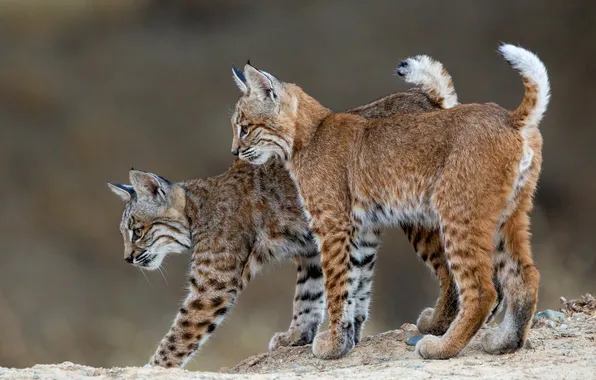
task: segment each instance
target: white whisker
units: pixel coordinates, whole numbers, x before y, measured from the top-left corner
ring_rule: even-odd
[[[154,287],[150,281],[149,280],[146,274],[145,275],[145,271],[141,268],[141,272],[145,278],[146,280],[153,289]]]
[[[157,267],[158,270],[164,279],[164,280],[166,284],[166,286],[169,286],[167,279],[163,272],[161,267]]]

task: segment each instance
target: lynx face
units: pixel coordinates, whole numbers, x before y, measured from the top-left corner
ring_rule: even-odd
[[[127,262],[142,268],[152,270],[159,268],[166,255],[170,253],[182,253],[190,251],[190,232],[187,221],[183,214],[185,199],[182,189],[171,186],[168,181],[156,175],[136,170],[130,170],[130,180],[133,186],[107,183],[111,190],[127,203],[120,224],[120,230],[124,240],[124,257]]]
[[[258,165],[265,163],[272,156],[278,156],[284,160],[289,160],[293,141],[297,102],[296,97],[292,96],[292,85],[281,82],[272,75],[257,69],[247,64],[244,72],[233,68],[234,78],[243,95],[237,103],[235,111],[232,117],[233,136],[232,153],[236,155],[243,160]]]

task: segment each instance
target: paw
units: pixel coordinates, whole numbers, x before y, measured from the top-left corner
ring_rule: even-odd
[[[271,351],[275,350],[280,347],[297,346],[301,346],[311,344],[314,338],[316,331],[315,329],[310,329],[306,331],[290,328],[287,332],[279,332],[274,334],[269,343],[268,349]]]
[[[435,309],[431,308],[427,308],[422,311],[417,321],[416,325],[420,333],[424,334],[439,335],[443,335],[447,331],[449,327],[449,323],[445,320],[441,320],[437,321],[435,315]]]
[[[490,354],[496,355],[510,353],[517,351],[524,345],[524,339],[520,339],[514,334],[506,334],[508,333],[503,331],[498,327],[487,330],[481,340],[482,347],[484,351]]]
[[[318,333],[315,338],[313,344],[313,352],[315,356],[321,359],[337,359],[345,356],[354,346],[354,329],[351,323],[344,323],[342,325],[334,330],[329,330]]]
[[[415,349],[417,353],[421,356],[426,359],[447,359],[456,355],[450,353],[445,349],[445,345],[442,338],[431,335],[426,335],[417,343]]]

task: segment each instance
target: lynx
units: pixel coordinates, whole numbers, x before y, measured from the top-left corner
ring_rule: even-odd
[[[550,87],[545,66],[532,52],[510,45],[501,45],[499,52],[523,77],[525,95],[520,106],[511,112],[493,103],[457,105],[447,109],[368,120],[358,115],[330,111],[296,85],[284,82],[248,64],[244,68],[246,82],[239,86],[243,94],[239,100],[232,121],[234,134],[232,151],[248,163],[263,164],[274,155],[281,159],[298,187],[300,200],[321,253],[330,328],[317,334],[313,343],[313,352],[318,358],[329,359],[345,356],[355,344],[354,324],[358,319],[358,297],[361,281],[360,263],[368,257],[366,247],[376,246],[379,227],[405,224],[439,232],[449,270],[457,286],[459,310],[443,336],[427,335],[416,344],[416,350],[423,358],[442,359],[457,355],[487,320],[499,295],[494,282],[504,287],[507,308],[503,323],[483,336],[483,348],[490,353],[514,352],[523,345],[536,304],[539,276],[532,259],[529,237],[529,213],[541,166],[542,139],[538,126],[549,102]],[[497,268],[495,282],[493,266]]]
[[[162,340],[149,364],[167,367],[183,366],[208,339],[229,312],[241,292],[262,265],[272,261],[291,259],[296,263],[298,272],[291,324],[287,332],[274,334],[268,348],[310,344],[324,318],[325,304],[323,276],[319,252],[299,204],[295,185],[280,162],[274,159],[262,166],[252,165],[237,159],[225,173],[216,177],[172,183],[156,174],[135,170],[129,172],[130,185],[109,184],[111,190],[126,202],[120,226],[124,241],[124,255],[127,262],[144,269],[157,269],[167,254],[191,252],[193,256],[188,280],[189,292],[170,330]],[[421,88],[393,94],[364,106],[348,111],[368,118],[387,116],[400,113],[432,110],[440,107],[447,108],[458,103],[450,77],[440,64],[423,55],[403,61],[397,71],[408,83],[418,84]],[[447,271],[438,231],[405,224],[404,230],[422,259],[433,269],[441,282],[443,291],[436,304],[419,323],[423,331],[444,331],[457,310],[454,285]],[[361,273],[355,302],[357,314],[353,324],[355,340],[359,340],[363,326],[367,318],[377,244],[377,231],[370,236],[363,236],[359,244],[365,256],[353,263]],[[234,77],[242,83],[243,73],[235,70]]]

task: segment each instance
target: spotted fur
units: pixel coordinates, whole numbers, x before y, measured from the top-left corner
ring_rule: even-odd
[[[512,49],[506,44],[499,51],[523,75],[526,91],[522,104],[515,111],[508,111],[493,103],[457,105],[452,108],[430,112],[401,114],[394,117],[368,120],[356,115],[330,111],[296,85],[284,82],[248,64],[244,68],[246,89],[237,104],[232,126],[247,131],[234,136],[233,148],[243,160],[260,165],[273,156],[281,158],[297,186],[305,213],[321,252],[330,328],[314,337],[313,352],[318,357],[328,359],[345,356],[354,345],[353,328],[356,310],[352,301],[358,290],[359,264],[366,257],[353,242],[355,237],[366,236],[379,227],[403,224],[439,231],[449,271],[456,285],[459,310],[443,336],[427,335],[416,345],[417,353],[426,358],[449,358],[458,354],[489,317],[498,298],[494,280],[504,285],[508,307],[503,324],[484,337],[484,348],[491,353],[512,352],[523,346],[531,316],[536,306],[539,274],[533,263],[529,243],[529,211],[540,170],[542,141],[536,125],[548,105],[549,86],[544,65],[535,55],[521,48]],[[506,265],[495,277],[493,270],[495,238],[501,234],[505,241]]]
[[[268,345],[270,349],[285,346],[311,344],[325,314],[325,290],[320,255],[300,206],[295,186],[281,162],[273,159],[260,167],[236,160],[229,170],[220,176],[187,181],[173,184],[155,174],[134,170],[130,172],[130,185],[109,184],[111,189],[126,202],[120,228],[124,239],[126,261],[146,269],[156,269],[168,253],[192,252],[192,258],[188,284],[189,292],[180,309],[168,334],[163,338],[151,360],[151,364],[168,367],[183,366],[209,338],[230,311],[241,292],[261,267],[271,261],[290,259],[298,265],[292,320],[288,331],[275,334]],[[350,263],[354,268],[354,290],[349,301],[355,311],[351,334],[358,343],[367,318],[379,231],[370,228],[352,236],[350,243],[355,249]],[[433,110],[439,105],[421,90],[413,90],[393,94],[348,112],[371,118],[401,113]],[[422,227],[403,225],[404,230],[411,237],[424,233],[425,239],[412,238],[414,246],[440,277],[447,271],[438,239],[438,231],[425,231]],[[439,306],[435,313],[440,321],[447,319]],[[142,236],[133,239],[133,229],[142,228]],[[151,232],[159,230],[160,237]],[[244,84],[239,76],[237,82]]]

